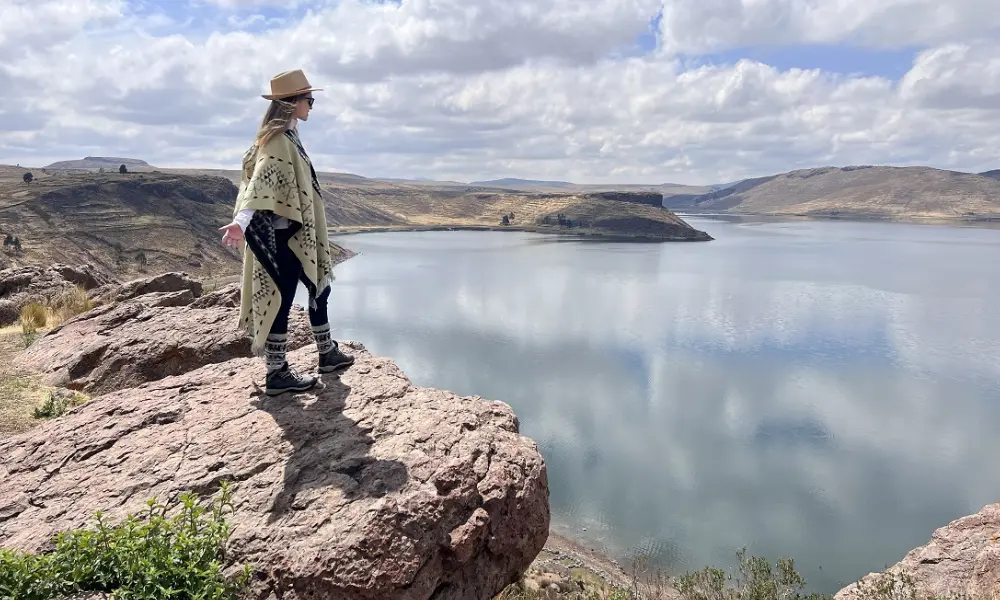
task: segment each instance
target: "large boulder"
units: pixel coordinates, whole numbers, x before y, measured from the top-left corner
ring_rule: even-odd
[[[180,279],[175,285],[156,288],[175,290],[153,292],[99,307],[65,322],[34,343],[18,357],[17,363],[26,370],[43,374],[47,384],[64,387],[94,395],[136,386],[140,384],[191,371],[204,365],[224,362],[235,358],[252,356],[249,337],[238,327],[236,306],[239,302],[239,289],[233,285],[199,298]],[[289,325],[290,347],[296,349],[314,343],[306,311],[295,307],[292,312]],[[121,295],[130,296],[132,291],[146,291],[150,286],[139,283]]]
[[[936,530],[932,535],[930,542],[907,553],[903,560],[881,573],[872,573],[862,578],[861,585],[875,589],[895,583],[896,587],[906,579],[911,580],[918,598],[993,598],[1000,589],[1000,504],[989,504],[977,514],[960,518]],[[836,593],[835,600],[856,600],[860,595],[857,582]]]
[[[27,304],[34,302],[45,304],[57,300],[60,295],[79,287],[89,291],[103,287],[115,285],[115,280],[105,275],[91,265],[71,266],[60,264],[54,264],[48,267],[44,267],[33,265],[0,270],[0,326],[6,326],[16,321],[21,308]]]
[[[128,282],[117,289],[111,301],[122,301],[132,299],[149,293],[169,293],[173,292],[190,291],[193,296],[200,297],[203,292],[202,284],[185,273],[181,272],[171,272],[147,278],[143,278]]]
[[[236,359],[101,396],[30,432],[0,442],[0,546],[30,551],[43,550],[57,531],[84,526],[98,509],[114,520],[143,509],[146,498],[173,499],[186,489],[209,495],[225,480],[237,481],[231,559],[256,567],[251,598],[293,600],[336,598],[342,600],[407,599],[491,599],[528,567],[548,537],[549,517],[546,466],[534,443],[518,434],[518,420],[507,404],[413,386],[393,362],[370,355],[359,344],[344,344],[358,362],[341,376],[324,376],[323,388],[307,393],[268,399],[257,386],[264,374],[260,360]],[[293,365],[305,370],[313,364],[313,352],[306,347],[289,355]],[[137,327],[167,320],[154,310]],[[114,360],[123,347],[105,350],[100,360]]]
[[[89,264],[73,267],[61,264],[54,264],[48,267],[33,265],[11,268],[0,271],[0,298],[5,298],[22,293],[35,293],[45,295],[49,293],[61,291],[67,287],[79,285],[85,289],[90,290],[114,281]]]

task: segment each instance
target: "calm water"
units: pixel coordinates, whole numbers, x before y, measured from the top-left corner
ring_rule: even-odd
[[[713,243],[644,245],[571,242],[531,234],[463,232],[373,234],[340,239],[362,255],[338,267],[330,311],[337,337],[361,340],[371,351],[394,358],[416,383],[507,401],[517,410],[524,434],[538,441],[548,464],[554,525],[559,530],[622,558],[635,548],[654,553],[672,572],[731,563],[738,546],[769,557],[793,556],[813,589],[830,592],[870,571],[899,560],[907,550],[926,542],[934,528],[1000,499],[1000,472],[994,466],[1000,451],[1000,230],[838,222],[732,222],[691,218],[691,223],[718,238]]]

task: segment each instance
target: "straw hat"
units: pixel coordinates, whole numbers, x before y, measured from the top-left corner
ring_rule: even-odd
[[[301,69],[297,69],[281,73],[271,78],[270,83],[271,94],[262,95],[262,97],[268,100],[275,100],[292,97],[309,92],[323,90],[311,87],[305,75]]]

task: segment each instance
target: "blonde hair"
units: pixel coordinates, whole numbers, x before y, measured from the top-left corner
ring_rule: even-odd
[[[297,103],[301,96],[289,98],[272,100],[260,124],[251,148],[243,156],[243,170],[248,176],[252,175],[257,150],[262,148],[276,136],[282,134],[289,129],[295,117]]]

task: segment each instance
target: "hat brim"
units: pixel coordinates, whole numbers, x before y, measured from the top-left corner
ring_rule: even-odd
[[[323,91],[323,88],[305,88],[307,89],[298,90],[294,92],[286,94],[276,95],[271,94],[263,95],[262,94],[262,98],[269,100],[279,100],[293,97],[310,92],[319,91]]]

